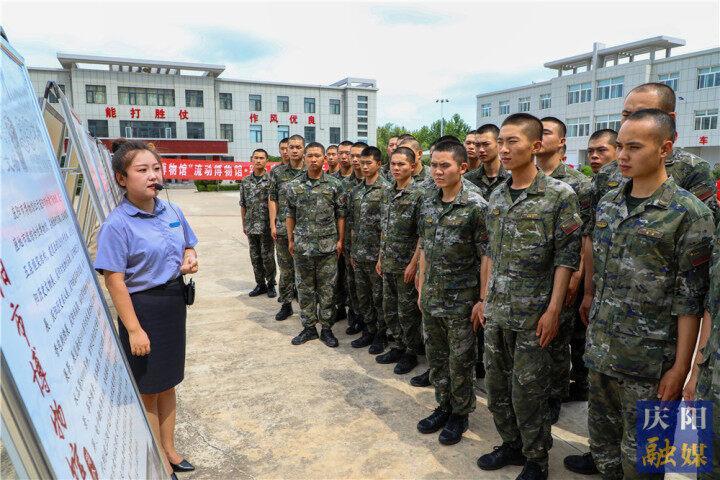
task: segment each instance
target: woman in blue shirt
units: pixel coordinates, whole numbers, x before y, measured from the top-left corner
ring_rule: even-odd
[[[162,181],[160,158],[153,148],[140,141],[120,139],[113,143],[112,164],[116,181],[126,192],[123,200],[110,214],[101,227],[98,237],[98,251],[94,266],[104,277],[106,285],[119,316],[119,337],[140,392],[151,427],[161,443],[166,457],[174,471],[191,471],[195,468],[176,451],[174,443],[176,408],[175,386],[183,380],[184,372],[186,336],[186,311],[182,275],[198,272],[197,256],[194,248],[197,238],[178,207],[158,198],[157,184]]]

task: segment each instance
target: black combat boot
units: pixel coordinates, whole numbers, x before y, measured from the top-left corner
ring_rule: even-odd
[[[354,348],[363,348],[368,346],[372,344],[375,337],[375,335],[366,330],[362,330],[362,336],[356,339],[351,342],[351,346]]]
[[[334,322],[336,323],[340,321],[344,320],[348,318],[346,312],[345,306],[337,306],[336,316],[335,317]]]
[[[387,340],[385,332],[379,330],[375,335],[375,336],[371,345],[368,351],[369,354],[376,355],[382,353],[385,348],[387,344]]]
[[[525,464],[524,468],[516,480],[547,480],[548,476],[548,467],[543,467],[539,464],[533,461],[529,460]]]
[[[267,297],[270,298],[275,298],[277,295],[276,287],[275,284],[268,284],[267,289]]]
[[[398,362],[404,354],[404,349],[399,348],[395,347],[385,353],[377,356],[375,359],[377,363],[382,364],[389,364]]]
[[[592,475],[600,473],[590,452],[580,455],[570,455],[564,458],[564,465],[567,470],[584,475]]]
[[[526,459],[522,452],[522,444],[519,440],[515,442],[505,442],[500,446],[494,447],[493,451],[478,458],[477,463],[478,467],[483,470],[496,470],[511,465],[521,466],[525,464]]]
[[[394,373],[400,375],[406,374],[413,370],[418,364],[417,356],[411,353],[405,352],[400,359],[394,368]]]
[[[267,293],[268,290],[266,285],[264,284],[258,284],[254,289],[250,291],[248,295],[251,297],[254,297]]]
[[[290,303],[286,303],[282,304],[281,308],[276,315],[275,318],[277,321],[281,321],[286,319],[290,317],[293,313],[292,304]]]
[[[451,414],[444,428],[439,435],[439,443],[446,445],[453,445],[461,441],[463,433],[468,430],[469,423],[467,414],[463,415]]]
[[[417,427],[418,431],[425,434],[435,433],[445,426],[451,414],[440,407],[437,407],[432,414],[418,422]]]
[[[294,345],[300,345],[306,342],[311,340],[318,339],[318,334],[315,326],[311,327],[306,327],[295,337],[290,341]]]
[[[429,387],[431,384],[429,377],[429,369],[423,373],[417,376],[411,378],[410,383],[412,386],[419,387]]]
[[[337,347],[339,343],[337,339],[332,332],[331,328],[327,327],[322,327],[320,335],[320,340],[327,346],[333,348]]]
[[[348,321],[349,325],[345,332],[348,335],[353,335],[361,333],[363,324],[361,316],[349,309],[349,317]]]

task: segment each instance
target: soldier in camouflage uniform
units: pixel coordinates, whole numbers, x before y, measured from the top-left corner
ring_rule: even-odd
[[[423,151],[421,145],[417,139],[407,134],[399,143],[398,146],[403,146],[411,149],[415,153],[416,159],[415,171],[413,173],[413,181],[418,184],[428,179],[429,184],[432,184],[432,180],[429,169],[422,162],[422,155]]]
[[[417,303],[418,294],[414,284],[419,256],[417,226],[421,201],[425,192],[413,183],[412,176],[416,161],[414,152],[406,147],[399,147],[390,157],[391,172],[396,180],[384,191],[381,213],[381,229],[380,258],[378,262],[378,271],[382,275],[383,287],[383,310],[388,331],[392,333],[396,345],[384,354],[375,358],[377,362],[383,364],[397,363],[393,373],[404,374],[409,372],[418,364],[417,355],[424,352],[421,329],[421,316]]]
[[[271,234],[276,243],[277,261],[280,272],[279,281],[279,295],[278,300],[282,305],[275,318],[279,321],[287,319],[293,312],[291,303],[295,295],[295,280],[294,263],[288,248],[288,240],[285,222],[286,211],[285,190],[285,185],[302,174],[305,168],[303,162],[304,146],[305,142],[301,135],[293,135],[288,140],[288,147],[289,163],[285,165],[279,165],[271,170],[269,193],[269,207],[271,230]]]
[[[578,310],[583,297],[581,289],[583,284],[583,262],[582,254],[579,269],[572,274],[560,318],[560,327],[557,335],[547,348],[553,363],[551,367],[551,382],[548,401],[548,416],[552,425],[558,421],[562,400],[569,395],[571,359],[570,361],[570,343],[575,327],[576,321],[580,323]],[[563,182],[570,186],[577,196],[580,216],[584,225],[589,221],[591,214],[591,181],[587,176],[563,163],[566,129],[565,123],[554,117],[546,117],[541,120],[543,124],[543,137],[541,150],[536,155],[537,166],[547,175]]]
[[[543,125],[538,119],[528,114],[520,113],[509,116],[503,123],[498,140],[501,160],[512,173],[511,177],[491,194],[488,210],[489,256],[490,275],[486,308],[483,304],[473,313],[473,322],[485,322],[485,359],[488,406],[504,444],[478,459],[478,466],[484,470],[494,470],[509,465],[526,465],[518,479],[546,479],[548,474],[548,451],[551,446],[550,425],[546,412],[552,362],[548,347],[558,331],[562,306],[571,274],[579,266],[581,219],[578,213],[577,197],[570,186],[538,171],[533,162],[533,156],[541,149]]]
[[[670,155],[675,134],[674,120],[666,113],[655,109],[635,111],[623,124],[618,135],[619,154],[618,161],[629,180],[603,197],[598,205],[593,233],[594,283],[597,292],[590,314],[585,359],[590,371],[590,390],[588,410],[591,455],[571,456],[565,459],[565,467],[578,473],[600,473],[607,479],[640,478],[662,478],[663,474],[655,475],[639,474],[636,470],[637,443],[636,439],[637,401],[670,401],[679,399],[689,369],[696,340],[698,319],[703,314],[703,300],[708,288],[708,271],[714,227],[712,213],[698,198],[680,187],[666,172],[664,159]]]
[[[331,329],[335,313],[334,292],[333,288],[337,280],[337,257],[342,251],[345,210],[340,182],[322,170],[325,159],[325,150],[321,144],[312,141],[305,150],[306,172],[290,182],[286,185],[287,205],[286,222],[290,253],[294,256],[296,278],[303,330],[292,341],[292,345],[298,345],[319,337],[316,328],[318,321],[322,326],[320,338],[328,347],[338,347],[338,342]]]
[[[381,208],[384,192],[388,185],[387,181],[379,175],[381,165],[381,151],[375,147],[366,147],[361,154],[360,160],[364,181],[355,187],[348,197],[348,213],[351,236],[351,249],[350,254],[355,275],[355,286],[359,303],[359,308],[364,321],[364,329],[361,337],[350,343],[353,348],[361,348],[370,345],[369,353],[378,354],[383,351],[387,343],[385,323],[382,304],[382,277],[376,272],[376,264],[379,257],[380,241],[380,220]]]
[[[269,175],[266,170],[267,152],[262,149],[257,149],[252,153],[253,172],[242,180],[240,186],[240,202],[242,218],[243,232],[247,234],[251,261],[256,282],[256,286],[248,295],[252,297],[267,293],[268,297],[272,298],[276,296],[275,283],[275,275],[276,271],[273,240],[270,234],[268,206]]]
[[[338,257],[338,278],[335,289],[335,301],[337,308],[337,312],[333,324],[348,318],[347,306],[350,310],[349,314],[353,314],[350,308],[350,301],[348,297],[348,290],[345,263],[345,252]],[[352,146],[352,142],[344,141],[337,146],[338,164],[338,169],[330,175],[341,181],[341,185],[343,185],[342,180],[353,174],[353,170],[350,160],[350,150]]]
[[[480,195],[465,188],[461,178],[467,167],[467,153],[460,142],[445,141],[436,144],[431,162],[437,189],[427,193],[422,202],[419,220],[420,242],[420,304],[422,311],[426,353],[430,368],[430,379],[435,388],[435,395],[438,406],[432,414],[418,423],[417,428],[422,433],[433,433],[443,429],[439,436],[440,443],[450,445],[461,442],[463,432],[468,429],[468,416],[475,408],[476,399],[474,390],[475,336],[470,318],[473,306],[478,300],[485,283],[480,273],[481,261],[487,245],[487,232],[485,226],[487,203]]]

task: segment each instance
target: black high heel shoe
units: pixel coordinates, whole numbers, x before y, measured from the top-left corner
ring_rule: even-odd
[[[179,464],[175,464],[171,462],[170,463],[171,466],[174,472],[190,472],[195,470],[195,467],[189,462],[185,459],[183,459]]]

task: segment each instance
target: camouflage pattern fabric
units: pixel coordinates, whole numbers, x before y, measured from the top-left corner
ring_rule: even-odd
[[[364,182],[354,187],[348,198],[348,217],[351,224],[351,258],[357,262],[377,262],[380,251],[381,209],[385,190],[390,185],[379,175],[376,181],[372,185],[368,185]]]
[[[478,168],[466,173],[464,178],[479,188],[483,197],[488,201],[491,193],[499,186],[509,178],[510,174],[501,164],[497,177],[493,178],[492,179],[485,174],[485,168],[482,163]]]
[[[292,302],[295,297],[295,276],[294,261],[292,256],[289,251],[288,244],[288,237],[278,235],[275,244],[279,274],[278,277],[278,302],[283,304]]]
[[[345,283],[348,299],[348,305],[352,312],[359,314],[359,302],[355,285],[355,276],[354,269],[350,261],[351,241],[351,236],[352,222],[350,216],[346,216],[345,226],[344,249],[343,258],[345,265]],[[345,206],[351,205],[350,195],[354,187],[363,182],[362,178],[356,176],[353,172],[352,174],[346,177],[342,177],[341,183],[344,199]]]
[[[485,383],[487,391],[488,408],[492,414],[496,429],[504,442],[522,442],[522,452],[527,458],[545,467],[548,463],[548,450],[551,444],[550,425],[545,416],[547,409],[547,393],[551,360],[548,350],[541,348],[534,330],[513,330],[503,327],[493,320],[485,325],[485,347],[484,360],[486,371]]]
[[[475,409],[475,394],[473,389],[474,367],[476,358],[475,337],[470,320],[470,313],[479,296],[480,261],[487,249],[487,232],[485,222],[487,203],[480,194],[467,189],[464,184],[452,202],[442,203],[442,190],[428,191],[422,202],[419,221],[420,243],[425,260],[424,280],[422,290],[422,311],[426,353],[430,369],[430,379],[435,388],[436,398],[440,406],[459,415],[467,414]]]
[[[363,317],[367,330],[373,334],[378,332],[383,333],[386,331],[386,326],[383,311],[383,282],[382,277],[378,275],[375,269],[376,262],[370,262],[358,261],[354,269],[355,281],[355,286],[357,294],[359,312]]]
[[[263,234],[248,234],[248,240],[250,257],[255,279],[256,285],[275,285],[276,269],[273,241],[269,231]]]
[[[248,235],[261,235],[270,232],[269,222],[268,201],[268,197],[270,182],[270,174],[264,174],[258,177],[254,173],[243,178],[240,184],[240,206],[246,208],[245,221],[245,227]]]
[[[582,221],[578,213],[577,197],[571,188],[563,182],[549,177],[539,171],[533,183],[513,202],[510,193],[510,178],[492,193],[488,210],[488,230],[490,237],[490,256],[493,262],[493,266],[488,288],[488,295],[485,316],[504,328],[515,330],[535,330],[539,319],[546,309],[551,295],[555,268],[561,266],[577,270],[580,257],[580,230]]]
[[[336,313],[333,290],[327,286],[336,284],[337,278],[337,256],[333,253],[317,255],[308,255],[296,254],[294,258],[297,280],[298,300],[301,311],[301,320],[303,327],[313,327],[319,322],[324,327],[331,327]]]
[[[423,164],[421,170],[417,173],[412,176],[413,181],[417,183],[429,178],[432,180],[432,176],[429,167]]]
[[[413,281],[409,284],[404,282],[404,274],[383,271],[382,281],[383,285],[383,310],[387,330],[393,334],[397,347],[403,349],[412,354],[421,354],[422,348],[421,313],[417,305],[418,294]]]
[[[270,184],[268,190],[268,198],[278,204],[278,212],[276,218],[276,227],[278,236],[286,236],[287,234],[285,222],[287,205],[285,197],[286,196],[284,185],[300,176],[305,170],[304,164],[300,169],[295,169],[288,165],[277,165],[270,173]]]
[[[627,209],[626,194],[632,187],[632,182],[605,195],[598,206],[593,238],[594,285],[597,293],[592,304],[584,359],[589,368],[606,375],[651,379],[660,379],[664,360],[674,361],[677,338],[677,315],[702,315],[704,298],[708,288],[708,272],[714,228],[712,213],[694,195],[678,187],[673,178],[669,178],[649,198],[631,212]]]

